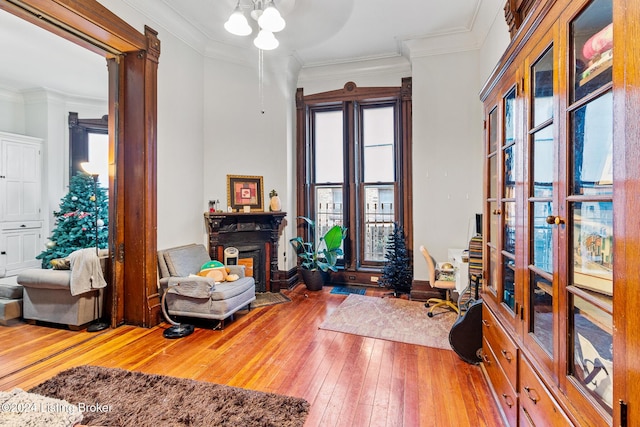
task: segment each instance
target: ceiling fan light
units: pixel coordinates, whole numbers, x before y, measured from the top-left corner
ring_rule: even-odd
[[[252,30],[246,18],[240,9],[239,3],[236,8],[224,25],[225,29],[232,34],[240,36],[245,36],[250,34]]]
[[[278,40],[275,37],[269,30],[261,29],[258,34],[258,35],[254,40],[254,45],[258,48],[262,50],[272,50],[277,48],[279,44]]]
[[[258,19],[258,23],[260,27],[271,32],[278,32],[284,29],[286,25],[286,23],[279,12],[271,1],[264,10]]]

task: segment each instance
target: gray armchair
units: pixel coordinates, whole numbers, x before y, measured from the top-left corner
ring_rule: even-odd
[[[236,281],[217,283],[211,278],[197,276],[201,266],[211,260],[205,246],[197,243],[158,251],[158,263],[160,279],[159,284],[161,293],[167,292],[166,299],[167,311],[169,315],[219,320],[223,328],[225,319],[232,317],[235,312],[245,307],[250,308],[251,302],[255,300],[255,282],[253,277],[245,277],[244,265],[227,266],[231,274],[236,274],[240,277]]]

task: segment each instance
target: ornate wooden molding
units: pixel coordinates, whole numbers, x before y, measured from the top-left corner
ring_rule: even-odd
[[[511,38],[513,38],[521,26],[527,16],[535,4],[540,2],[542,0],[507,0],[504,9],[505,20],[509,28]]]

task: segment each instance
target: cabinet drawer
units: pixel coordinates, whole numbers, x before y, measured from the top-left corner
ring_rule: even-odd
[[[488,343],[495,355],[498,362],[501,366],[515,390],[517,382],[517,365],[518,349],[511,339],[507,335],[503,328],[499,324],[489,309],[483,303],[483,309],[482,332]]]
[[[520,416],[521,426],[571,426],[573,425],[567,417],[563,410],[558,406],[546,387],[540,380],[535,372],[523,356],[521,359],[520,376]]]
[[[513,427],[517,427],[518,407],[518,398],[514,388],[499,364],[493,351],[487,340],[483,338],[483,363],[492,386],[496,394],[498,402],[502,410],[509,425]]]
[[[0,222],[0,230],[9,231],[22,230],[29,229],[42,228],[42,221],[12,221],[10,222]]]

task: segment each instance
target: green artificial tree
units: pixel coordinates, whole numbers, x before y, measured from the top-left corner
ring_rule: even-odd
[[[56,224],[46,245],[47,249],[38,255],[36,259],[42,259],[42,268],[51,268],[50,261],[53,259],[66,257],[75,250],[92,247],[96,248],[96,234],[99,248],[108,248],[108,197],[107,190],[96,183],[91,175],[83,172],[79,172],[70,179],[68,194],[61,199],[59,211],[54,211],[53,215],[56,219]]]
[[[379,281],[380,285],[392,290],[392,294],[395,296],[402,294],[410,294],[412,285],[413,275],[412,269],[410,263],[410,258],[406,246],[405,234],[403,228],[394,222],[393,229],[388,238],[382,277]]]

